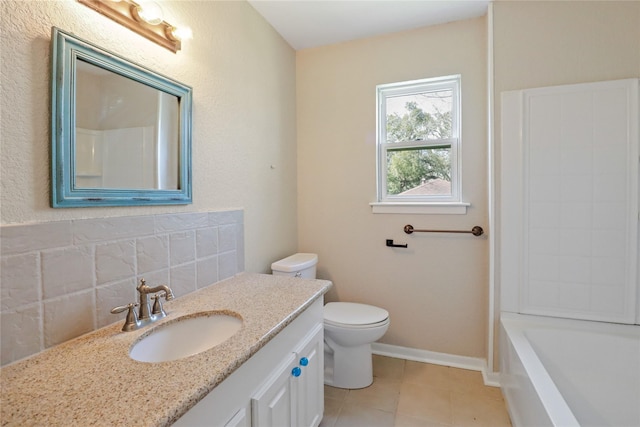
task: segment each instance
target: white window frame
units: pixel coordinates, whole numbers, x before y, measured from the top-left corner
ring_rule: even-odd
[[[462,202],[461,157],[460,153],[461,149],[461,75],[452,75],[442,77],[379,85],[376,88],[376,137],[377,155],[376,159],[377,179],[377,202],[371,204],[374,213],[466,213],[466,209],[469,204]],[[436,140],[403,141],[391,144],[387,143],[386,126],[386,113],[387,98],[404,95],[436,91],[440,90],[452,90],[452,138]],[[420,147],[429,148],[444,145],[450,145],[451,173],[451,194],[446,196],[438,195],[387,195],[387,147],[399,148],[412,147]]]

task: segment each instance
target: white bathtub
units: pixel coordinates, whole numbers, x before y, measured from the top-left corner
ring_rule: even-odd
[[[521,315],[510,313],[502,313],[500,330],[501,384],[513,425],[538,427],[543,426],[591,426],[640,427],[640,326]]]

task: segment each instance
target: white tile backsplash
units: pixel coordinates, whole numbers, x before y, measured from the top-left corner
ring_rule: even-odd
[[[94,248],[91,246],[71,246],[63,248],[41,251],[43,298],[48,299],[64,295],[91,288],[95,286],[95,281]]]
[[[9,225],[0,227],[0,242],[2,249],[2,256],[14,254],[25,253],[44,249],[65,247],[71,245],[73,240],[71,221],[58,221],[60,222],[40,223],[21,225]]]
[[[3,310],[1,314],[0,327],[1,363],[3,365],[22,358],[35,354],[43,349],[43,337],[41,313],[41,304],[31,304],[23,306],[16,310]]]
[[[195,261],[196,242],[195,235],[195,231],[189,229],[189,231],[174,233],[170,235],[170,265],[175,266],[189,262]]]
[[[114,315],[109,312],[113,307],[134,302],[136,297],[135,286],[142,277],[151,285],[169,284],[177,297],[207,286],[244,270],[244,216],[241,210],[215,212],[168,214],[0,226],[0,249],[2,268],[0,272],[1,308],[1,361],[3,365],[28,356],[102,326],[124,320],[124,314]]]
[[[218,249],[220,253],[230,251],[236,249],[236,224],[231,224],[229,225],[220,225],[218,228]]]
[[[237,263],[237,259],[235,251],[230,252],[222,253],[218,255],[218,271],[219,281],[233,276],[238,273]]]
[[[230,224],[243,224],[243,211],[239,210],[231,210],[229,211],[213,212],[209,213],[209,226],[214,226]]]
[[[121,315],[115,315],[110,312],[111,309],[120,306],[124,306],[134,301],[136,296],[135,293],[136,281],[134,277],[130,277],[124,280],[111,283],[103,286],[97,287],[95,291],[96,305],[96,319],[98,328],[105,326],[112,323],[118,319]]]
[[[43,304],[44,332],[44,342],[45,348],[53,346],[96,329],[94,323],[94,310],[90,309],[94,306],[94,293],[92,289],[87,291],[65,295],[55,299],[45,300]]]
[[[143,278],[149,286],[155,286],[163,284],[168,284],[170,287],[170,280],[169,269],[157,270],[153,272],[148,272],[137,276],[136,284],[140,283]],[[136,296],[134,293],[134,300]],[[178,294],[174,296],[179,296]]]
[[[217,282],[221,279],[218,276],[218,256],[214,256],[206,258],[203,259],[199,259],[196,264],[196,285],[198,289],[208,286],[208,284]]]
[[[196,253],[198,258],[202,258],[212,256],[218,253],[218,230],[217,226],[215,227],[210,227],[202,229],[196,230]]]
[[[130,240],[125,240],[96,245],[96,267],[97,285],[101,285],[106,283],[124,279],[125,278],[135,276],[136,272],[136,241],[132,239]]]
[[[209,217],[207,213],[185,213],[183,214],[168,214],[156,216],[155,225],[155,230],[157,234],[171,232],[203,228],[209,226]]]
[[[169,268],[169,240],[167,235],[155,236],[137,239],[136,243],[137,265],[139,274],[143,274],[157,270]]]
[[[130,217],[108,218],[80,220],[73,220],[73,240],[74,244],[80,244],[90,242],[98,242],[111,241],[119,239],[128,238],[132,236],[145,236],[154,235],[155,231],[155,216],[138,216],[136,217]]]
[[[1,298],[1,310],[10,310],[20,306],[38,302],[41,298],[40,275],[40,258],[38,252],[21,255],[9,256],[3,256],[0,269],[0,283],[2,283],[0,298]]]
[[[194,291],[197,289],[196,284],[196,262],[192,262],[175,267],[172,267],[170,271],[170,281],[173,292],[177,295],[185,295]]]

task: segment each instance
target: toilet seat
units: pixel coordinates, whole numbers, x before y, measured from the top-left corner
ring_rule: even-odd
[[[344,302],[333,302],[324,305],[324,323],[331,326],[356,329],[373,328],[378,327],[387,323],[389,319],[389,315],[388,311],[381,308],[365,304]]]

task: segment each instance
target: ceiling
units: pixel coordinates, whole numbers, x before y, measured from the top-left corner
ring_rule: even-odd
[[[251,5],[263,16],[294,49],[298,50],[390,33],[481,16],[486,13],[489,0],[248,0]]]

